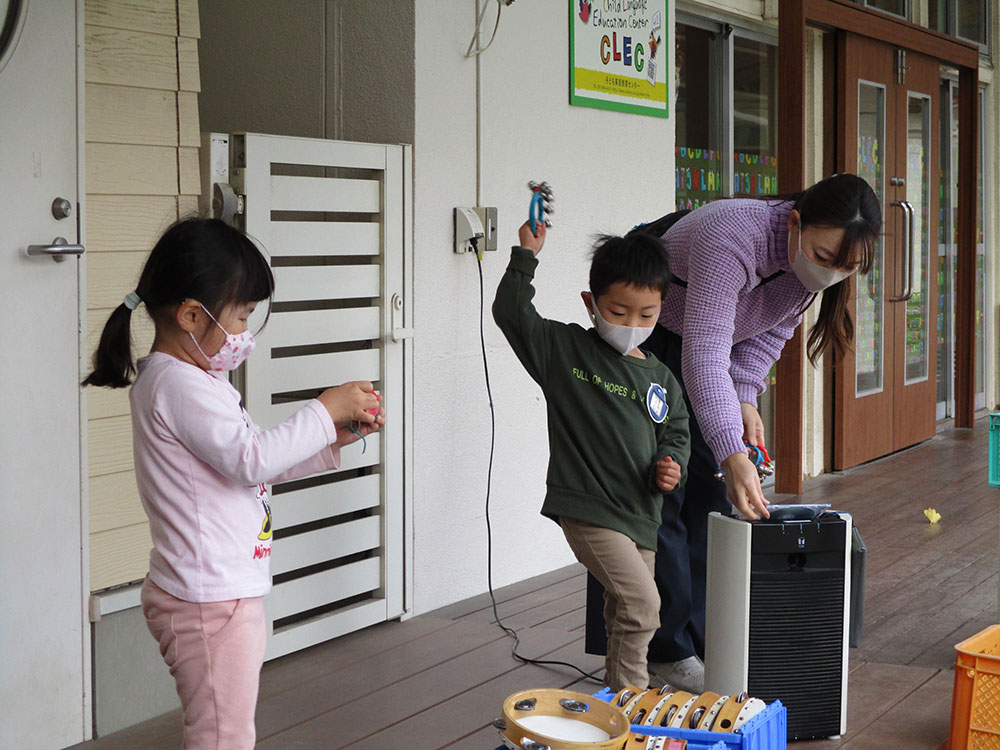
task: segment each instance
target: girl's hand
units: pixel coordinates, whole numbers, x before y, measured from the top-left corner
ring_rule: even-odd
[[[382,427],[385,423],[385,409],[383,408],[372,423],[362,423],[352,430],[350,424],[341,425],[337,427],[337,444],[342,447],[348,445],[368,436]]]
[[[337,425],[353,421],[369,424],[376,422],[376,417],[365,410],[377,410],[379,406],[379,401],[373,392],[373,383],[364,381],[354,381],[323,391],[317,398],[328,411],[333,422]]]
[[[744,427],[743,440],[747,445],[761,446],[765,446],[764,426],[758,411],[753,405],[745,402],[741,402],[741,407],[742,419]]]
[[[723,461],[722,466],[725,471],[725,477],[728,499],[744,517],[755,520],[762,516],[769,517],[768,502],[763,495],[757,470],[745,452],[739,452],[730,456]]]
[[[520,246],[530,250],[536,257],[544,244],[547,228],[543,222],[536,223],[536,234],[532,234],[530,227],[530,222],[526,222],[518,229],[519,241]]]
[[[660,490],[664,492],[670,492],[675,489],[681,477],[681,469],[678,463],[674,462],[671,457],[667,456],[657,462],[656,467],[656,483]]]

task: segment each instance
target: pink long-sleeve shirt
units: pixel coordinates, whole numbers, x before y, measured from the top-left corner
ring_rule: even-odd
[[[339,449],[336,445],[336,429],[326,409],[316,400],[309,401],[296,413],[272,429],[261,430],[242,407],[240,394],[221,373],[209,372],[164,353],[155,352],[137,361],[138,374],[130,392],[136,477],[142,505],[149,519],[153,548],[150,554],[150,579],[163,590],[185,601],[210,602],[265,595],[270,589],[271,524],[267,484],[299,478],[313,473],[339,468]]]
[[[744,450],[740,401],[756,406],[770,368],[776,362],[783,347],[801,321],[803,312],[813,296],[791,271],[787,245],[787,220],[794,203],[751,199],[730,199],[713,202],[681,218],[664,236],[672,273],[688,286],[671,285],[665,297],[658,322],[682,337],[682,375],[694,415],[717,462]],[[787,272],[762,285],[762,280],[780,271]]]

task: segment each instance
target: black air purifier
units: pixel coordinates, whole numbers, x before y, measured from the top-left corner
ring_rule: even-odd
[[[768,702],[778,699],[787,707],[788,739],[824,738],[841,735],[846,729],[847,682],[851,592],[852,520],[847,513],[825,513],[808,521],[747,521],[714,513],[709,517],[706,626],[706,690],[729,694],[745,691]]]

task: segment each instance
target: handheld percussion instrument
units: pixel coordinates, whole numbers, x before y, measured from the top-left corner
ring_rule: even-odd
[[[589,695],[558,689],[540,689],[517,692],[504,701],[502,718],[494,719],[493,726],[498,729],[504,746],[512,750],[622,750],[629,740],[630,723],[616,702],[608,703]]]
[[[546,218],[546,214],[551,214],[555,212],[551,205],[554,201],[552,190],[547,182],[541,182],[529,181],[528,186],[532,193],[528,219],[532,234],[537,236],[537,225],[543,222],[546,227],[552,227],[552,222]]]

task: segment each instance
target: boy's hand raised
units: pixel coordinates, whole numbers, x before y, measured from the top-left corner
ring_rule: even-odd
[[[353,381],[324,391],[316,397],[328,411],[333,422],[338,426],[351,421],[356,421],[364,423],[372,423],[376,421],[375,416],[365,410],[378,410],[379,402],[373,391],[373,383],[365,381]]]
[[[657,485],[662,492],[670,492],[675,489],[681,477],[681,469],[678,463],[674,462],[671,457],[667,456],[656,463],[656,479]]]
[[[543,222],[536,223],[536,234],[532,234],[530,227],[530,223],[526,221],[518,230],[520,246],[530,250],[536,257],[544,244],[547,228]]]

